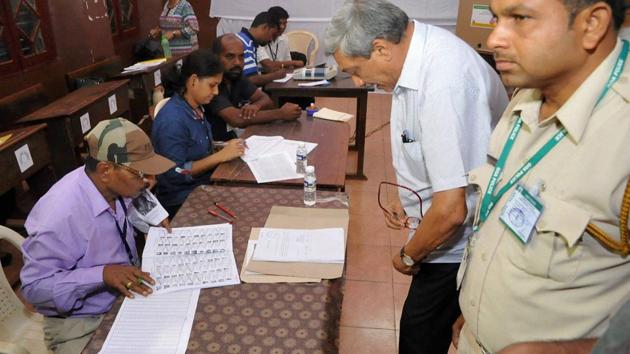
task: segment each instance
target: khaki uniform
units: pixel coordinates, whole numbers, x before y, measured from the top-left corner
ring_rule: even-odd
[[[529,188],[538,183],[544,183],[540,195],[544,210],[528,243],[524,245],[498,218],[513,191],[514,187],[502,197],[486,221],[472,237],[458,276],[458,282],[461,286],[460,305],[467,323],[461,336],[471,335],[474,341],[466,340],[459,348],[460,353],[478,353],[477,342],[490,352],[496,352],[511,343],[536,340],[559,340],[600,336],[607,327],[610,316],[630,295],[630,259],[611,253],[584,231],[589,222],[593,222],[607,233],[619,239],[619,217],[622,198],[630,171],[630,63],[626,64],[622,75],[595,109],[596,102],[608,79],[621,50],[620,41],[615,49],[579,88],[554,116],[542,123],[538,123],[541,102],[540,91],[531,89],[519,91],[514,97],[492,135],[488,154],[497,159],[514,124],[520,113],[524,123],[509,156],[497,190],[501,188],[527,160],[564,125],[569,134],[519,182]],[[477,185],[485,193],[494,165],[488,164],[469,173],[469,183]]]

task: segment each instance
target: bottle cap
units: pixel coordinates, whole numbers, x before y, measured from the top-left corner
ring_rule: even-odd
[[[306,147],[306,143],[304,142],[300,142],[298,146],[301,147]]]
[[[315,169],[314,166],[306,166],[305,171],[307,173],[314,173]]]

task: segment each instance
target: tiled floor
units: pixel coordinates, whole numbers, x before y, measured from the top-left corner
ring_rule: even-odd
[[[391,106],[391,96],[385,94],[371,93],[368,100],[367,133],[373,133],[366,138],[365,171],[368,181],[350,180],[346,181],[346,190],[350,198],[350,219],[348,239],[346,284],[342,308],[340,338],[340,354],[384,354],[397,353],[397,344],[399,320],[410,282],[410,278],[397,272],[393,269],[391,260],[406,240],[407,233],[387,228],[377,202],[378,184],[382,181],[396,181],[391,162],[391,152],[389,128],[388,124]],[[351,99],[317,98],[317,105],[355,114],[355,102]],[[356,164],[356,154],[352,152],[348,162],[348,171],[354,171]],[[450,354],[456,352],[451,348]]]

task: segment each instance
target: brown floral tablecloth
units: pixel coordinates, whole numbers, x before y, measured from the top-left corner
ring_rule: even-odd
[[[188,346],[187,353],[306,354],[338,352],[339,325],[344,283],[342,279],[326,280],[316,284],[242,284],[218,288],[202,289]],[[233,237],[235,257],[240,272],[251,228],[263,226],[273,205],[302,207],[303,192],[298,189],[204,186],[193,191],[174,219],[173,226],[194,226],[223,222],[207,213],[207,208],[218,201],[238,215],[233,227]],[[97,353],[101,348],[122,301],[120,299],[107,315],[84,352]],[[339,201],[316,205],[319,208],[346,208]],[[333,192],[318,192],[318,197],[333,196]]]

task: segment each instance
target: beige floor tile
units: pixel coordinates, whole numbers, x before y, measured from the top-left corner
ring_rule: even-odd
[[[348,244],[358,244],[382,246],[390,246],[390,235],[389,230],[385,225],[381,217],[351,214],[350,217],[348,235]]]
[[[340,341],[339,354],[393,354],[397,353],[396,346],[396,335],[394,330],[390,330],[366,328],[359,328],[342,326],[340,329]]]
[[[348,246],[346,275],[346,279],[353,280],[360,280],[392,283],[392,265],[389,246],[377,246],[369,245],[356,244]]]
[[[360,281],[347,280],[345,286],[344,297],[342,306],[341,321],[342,326],[375,328],[395,330],[394,316],[393,291],[391,283]]]

